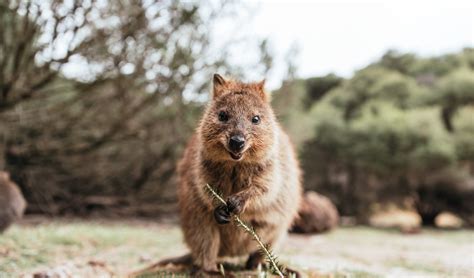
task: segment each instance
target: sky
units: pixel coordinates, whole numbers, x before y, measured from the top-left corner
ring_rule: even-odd
[[[256,11],[252,17],[250,32],[254,35],[269,38],[272,50],[276,58],[275,67],[266,79],[270,87],[278,87],[284,77],[284,57],[290,47],[295,43],[300,52],[296,58],[299,77],[308,77],[333,73],[347,77],[351,76],[354,71],[381,57],[387,50],[392,49],[404,52],[411,52],[421,56],[439,55],[460,50],[464,47],[474,47],[474,1],[406,1],[402,0],[356,1],[327,0],[323,1],[270,1],[262,0],[257,3],[249,2],[250,5],[254,5]]]
[[[271,52],[275,59],[273,69],[265,76],[258,70],[251,71],[254,66],[246,67],[250,71],[247,75],[249,80],[257,80],[266,79],[267,88],[271,90],[278,88],[285,78],[286,70],[285,58],[290,48],[295,45],[299,52],[292,59],[297,67],[297,76],[304,78],[324,75],[332,73],[348,78],[357,70],[380,58],[385,52],[392,49],[402,52],[409,52],[424,57],[459,51],[465,47],[474,47],[474,0],[430,0],[317,0],[309,1],[287,0],[283,1],[257,0],[237,0],[239,4],[244,4],[245,9],[236,10],[237,17],[226,17],[213,28],[214,49],[218,51],[223,45],[236,44],[237,51],[228,57],[238,63],[253,62],[258,55],[254,47],[249,47],[245,42],[238,46],[240,38],[268,38]],[[78,59],[62,69],[66,76],[73,77],[83,74],[85,66]]]

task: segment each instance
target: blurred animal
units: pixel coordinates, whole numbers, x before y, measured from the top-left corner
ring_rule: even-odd
[[[10,177],[8,173],[0,170],[0,233],[4,231],[15,221],[19,219],[23,216],[24,211],[26,207],[26,202],[19,188],[14,182],[10,180]]]
[[[178,258],[177,262],[191,261],[203,273],[217,273],[217,257],[250,255],[246,265],[250,269],[257,267],[264,259],[252,237],[234,225],[227,225],[234,214],[253,226],[264,242],[276,248],[286,234],[298,210],[302,193],[300,178],[300,169],[290,140],[278,123],[269,102],[269,97],[264,90],[264,82],[250,83],[228,80],[216,74],[213,79],[213,98],[207,108],[196,132],[189,142],[178,168],[179,180],[178,192],[181,224],[185,240],[191,251],[191,255]],[[217,189],[225,198],[227,205],[215,205],[212,198],[204,187],[207,183]]]
[[[292,227],[291,232],[298,233],[320,233],[328,231],[336,227],[339,221],[339,214],[336,207],[329,198],[312,191],[310,191],[305,193],[298,212],[298,216],[296,217]]]

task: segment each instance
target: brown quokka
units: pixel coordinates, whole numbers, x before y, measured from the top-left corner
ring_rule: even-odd
[[[8,173],[0,170],[0,234],[4,231],[15,221],[21,218],[23,214],[26,207],[26,202],[20,190],[16,184],[11,181]]]
[[[247,268],[254,268],[265,259],[258,250],[258,246],[249,235],[233,225],[228,225],[233,214],[239,215],[242,220],[252,225],[265,243],[269,244],[275,249],[285,236],[298,210],[302,193],[299,168],[292,145],[288,137],[278,123],[269,102],[270,98],[264,90],[264,81],[256,83],[244,83],[225,79],[216,73],[213,79],[213,97],[207,108],[196,132],[190,141],[178,166],[179,182],[178,193],[181,222],[185,240],[191,251],[191,257],[186,257],[202,271],[208,273],[217,272],[217,258],[248,255]],[[207,183],[219,191],[227,202],[227,205],[217,205],[205,189]]]

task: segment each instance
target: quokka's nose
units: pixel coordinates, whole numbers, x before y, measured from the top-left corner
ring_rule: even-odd
[[[233,152],[237,152],[241,151],[244,147],[245,143],[245,138],[241,135],[234,135],[230,138],[229,143],[229,147]]]

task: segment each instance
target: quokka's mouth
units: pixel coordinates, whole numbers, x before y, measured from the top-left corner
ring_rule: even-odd
[[[232,158],[232,159],[237,161],[241,160],[241,159],[243,155],[243,153],[238,153],[236,154],[232,152],[229,152],[229,153]]]

